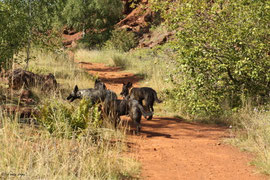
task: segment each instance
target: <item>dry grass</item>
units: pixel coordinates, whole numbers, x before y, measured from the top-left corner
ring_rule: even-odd
[[[0,143],[1,144],[0,155],[0,172],[2,173],[1,178],[10,178],[14,176],[14,174],[23,178],[24,179],[119,179],[131,177],[136,178],[139,171],[138,163],[128,158],[123,156],[122,152],[126,147],[124,141],[125,138],[122,132],[108,129],[99,129],[99,141],[94,142],[90,131],[79,138],[64,139],[62,138],[53,137],[46,131],[37,128],[33,126],[17,124],[15,120],[1,115]]]
[[[12,178],[33,179],[138,179],[140,168],[138,162],[122,155],[127,149],[126,142],[125,130],[115,130],[108,128],[96,128],[94,137],[93,134],[93,127],[85,129],[84,133],[78,137],[64,138],[48,132],[45,128],[32,125],[24,125],[17,123],[19,119],[5,115],[1,110],[0,113],[0,177],[6,179]],[[34,72],[39,73],[53,73],[60,84],[60,91],[47,94],[42,93],[37,88],[33,88],[34,94],[39,97],[39,101],[40,105],[48,101],[53,101],[67,103],[66,98],[67,94],[71,92],[76,83],[81,88],[88,88],[93,87],[93,78],[82,70],[64,54],[56,54],[36,51],[34,53],[36,60],[31,61],[29,69]],[[73,105],[76,106],[78,102],[74,102]]]
[[[227,140],[231,143],[239,147],[243,150],[252,152],[256,155],[256,159],[251,163],[258,167],[261,172],[270,175],[270,119],[269,121],[270,111],[268,110],[258,110],[258,108],[253,108],[251,106],[244,108],[239,112],[236,113],[233,118],[234,120],[233,131],[235,135],[236,133],[236,138]]]
[[[63,89],[69,89],[73,88],[76,84],[81,88],[88,88],[93,87],[93,77],[92,77],[81,69],[79,68],[78,64],[75,63],[70,60],[67,54],[63,53],[59,54],[46,52],[43,53],[38,51],[35,51],[32,55],[36,57],[35,60],[31,61],[29,66],[29,70],[36,73],[53,73],[56,78],[58,82],[59,82]]]

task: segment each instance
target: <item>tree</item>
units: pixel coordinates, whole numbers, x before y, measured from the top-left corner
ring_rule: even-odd
[[[122,8],[123,8],[121,0],[68,0],[66,5],[63,11],[63,17],[65,17],[65,23],[69,26],[76,28],[77,30],[94,29],[102,29],[107,28],[113,25],[118,21],[122,14]]]
[[[14,55],[24,48],[28,43],[28,55],[26,61],[28,63],[30,56],[30,44],[43,47],[46,45],[52,45],[51,37],[55,37],[53,32],[53,25],[58,14],[56,13],[57,7],[63,0],[41,0],[43,1],[35,0],[29,0],[25,1],[17,0],[4,0],[0,2],[0,11],[1,19],[0,26],[1,30],[0,35],[0,55],[1,53],[0,62],[0,68],[10,68],[10,65],[13,60]]]
[[[98,47],[106,41],[110,37],[110,32],[113,28],[113,27],[119,20],[122,15],[123,5],[121,0],[67,0],[67,3],[63,11],[62,15],[63,19],[63,23],[79,31],[83,31],[83,37],[82,41],[86,46],[91,47]],[[86,34],[86,30],[89,32]]]
[[[0,27],[0,68],[9,68],[13,59],[13,55],[17,53],[22,48],[24,43],[27,36],[27,27],[24,25],[27,24],[27,20],[25,14],[17,9],[23,5],[18,1],[14,1],[14,5],[13,3],[8,3],[0,2],[0,16],[1,20]]]
[[[270,63],[269,52],[270,46],[269,42],[270,38],[270,2],[265,0],[254,1],[246,0],[237,0],[229,1],[225,0],[211,1],[207,0],[201,1],[194,0],[188,1],[163,2],[159,0],[152,0],[154,9],[161,12],[164,19],[169,28],[178,30],[175,41],[172,44],[178,55],[178,57],[175,62],[178,68],[172,75],[175,79],[181,79],[181,83],[173,80],[177,87],[175,90],[179,100],[186,102],[187,111],[194,114],[214,115],[222,113],[224,102],[228,102],[228,106],[231,108],[241,107],[246,100],[250,98],[255,105],[263,102],[262,99],[269,101],[270,75]]]

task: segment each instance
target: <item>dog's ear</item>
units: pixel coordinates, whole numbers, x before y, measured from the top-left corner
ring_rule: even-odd
[[[132,83],[130,82],[128,82],[127,85],[128,88],[132,87]]]
[[[79,90],[77,85],[75,85],[74,90],[75,93]]]

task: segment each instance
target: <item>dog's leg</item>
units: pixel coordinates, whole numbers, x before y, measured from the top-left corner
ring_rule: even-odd
[[[150,100],[147,99],[146,102],[147,112],[151,112],[152,110],[152,115],[151,115],[146,119],[148,120],[152,120],[153,115],[153,111],[154,111],[152,103],[151,104]]]
[[[146,119],[148,120],[152,120],[153,116],[153,115],[154,110],[152,106],[151,108],[148,109],[151,109],[152,113],[153,114]]]
[[[141,127],[140,120],[136,119],[135,121],[136,127],[136,135],[140,135]]]

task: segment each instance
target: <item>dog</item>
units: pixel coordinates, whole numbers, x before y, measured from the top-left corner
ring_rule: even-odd
[[[99,79],[97,79],[95,80],[94,89],[106,90],[107,88],[105,84]]]
[[[80,91],[77,85],[75,85],[74,89],[67,98],[70,102],[72,102],[76,99],[81,99],[83,98],[90,99],[93,104],[97,103],[98,102],[104,102],[106,99],[109,100],[117,99],[117,96],[115,92],[105,89],[95,89],[91,88],[87,89],[81,89]]]
[[[162,101],[158,99],[157,94],[155,90],[149,87],[136,88],[132,88],[131,90],[132,84],[131,82],[126,83],[128,84],[123,83],[122,91],[121,91],[120,95],[124,97],[126,99],[136,100],[142,105],[143,105],[142,101],[144,100],[145,101],[145,105],[148,111],[154,112],[154,110],[153,106],[155,101],[158,103],[161,103]],[[148,117],[147,120],[151,120],[153,116],[154,115],[152,115]],[[130,94],[129,92],[130,90]]]
[[[142,114],[146,119],[147,116],[151,116],[153,114],[150,112],[145,112],[145,111],[142,106],[141,106],[137,100],[118,100],[118,99],[115,101],[107,101],[103,104],[108,108],[105,108],[107,112],[106,114],[113,114],[117,116],[116,120],[113,122],[117,123],[115,124],[115,128],[120,121],[120,116],[127,115],[129,115],[132,121],[136,123],[136,133],[139,134],[141,128],[140,121],[141,123],[141,118]],[[94,88],[97,89],[102,90],[106,90],[107,88],[106,86],[101,80],[97,79],[96,78]]]
[[[120,121],[120,116],[127,115],[129,115],[132,121],[135,122],[136,126],[136,133],[137,135],[140,133],[141,127],[141,118],[142,114],[145,118],[148,116],[152,116],[152,112],[145,112],[145,111],[142,106],[137,100],[129,100],[125,99],[121,100],[117,99],[119,100],[116,100],[116,113],[119,118],[118,120]]]
[[[72,102],[77,99],[81,99],[85,98],[86,99],[90,99],[91,103],[94,104],[100,103],[101,105],[99,109],[101,110],[109,117],[114,121],[115,127],[115,129],[117,125],[115,113],[111,113],[110,110],[116,108],[116,102],[117,96],[115,92],[108,90],[104,88],[100,88],[96,89],[97,88],[81,89],[79,90],[78,86],[76,84],[73,90],[67,98],[70,102]],[[114,112],[116,111],[111,111]]]

